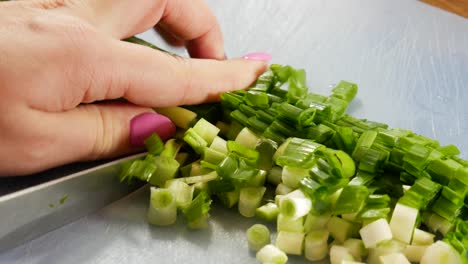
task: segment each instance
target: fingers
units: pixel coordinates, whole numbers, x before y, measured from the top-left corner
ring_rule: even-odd
[[[36,164],[40,168],[32,168],[32,171],[37,171],[53,167],[78,161],[95,160],[106,158],[111,158],[144,150],[141,146],[135,147],[130,144],[130,124],[132,119],[137,116],[144,113],[154,113],[151,108],[140,107],[126,103],[105,103],[101,104],[94,104],[82,105],[67,112],[53,113],[47,113],[47,117],[43,121],[48,122],[50,127],[54,129],[48,131],[54,139],[54,144],[47,147],[48,153],[41,158],[40,164]]]
[[[217,20],[203,0],[142,0],[136,1],[124,0],[120,1],[106,0],[99,1],[89,0],[84,1],[70,1],[69,7],[71,12],[85,19],[99,29],[116,38],[121,39],[143,32],[158,24],[158,28],[163,29],[164,32],[170,32],[172,36],[180,42],[185,43],[191,56],[197,58],[224,59],[223,37]]]
[[[114,45],[102,49],[100,57],[93,65],[93,75],[96,79],[92,81],[87,90],[83,92],[83,102],[90,102],[123,97],[135,104],[153,107],[160,107],[189,104],[197,104],[205,102],[218,100],[221,93],[235,90],[248,88],[256,79],[262,73],[266,70],[267,64],[263,61],[254,61],[242,59],[219,61],[215,60],[187,59],[177,57],[134,44],[119,41],[115,41]]]
[[[130,123],[133,118],[143,113],[154,113],[151,108],[147,108],[124,103],[104,103],[83,105],[65,112],[45,112],[22,108],[14,113],[24,118],[16,118],[15,122],[9,125],[13,128],[2,133],[0,153],[4,159],[0,161],[0,176],[28,175],[54,167],[79,161],[117,157],[124,154],[142,151],[141,147],[133,147],[130,143]],[[153,126],[153,131],[158,132],[158,128]],[[9,136],[8,132],[17,134]],[[147,129],[146,134],[141,136],[149,136]],[[12,122],[16,117],[12,115]],[[19,161],[22,166],[17,166]],[[27,129],[23,128],[27,125]],[[41,122],[34,121],[41,120]]]
[[[184,46],[185,42],[182,40],[174,36],[172,33],[165,30],[160,26],[155,26],[154,28],[164,40],[164,41],[170,45],[177,47]]]
[[[190,55],[195,58],[224,59],[224,54],[223,39],[220,27],[216,18],[203,0],[193,0],[191,1],[179,0],[168,1],[162,18],[160,22],[161,27],[171,32],[177,37],[186,41],[186,45]]]

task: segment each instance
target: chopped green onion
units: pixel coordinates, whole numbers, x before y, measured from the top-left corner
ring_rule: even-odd
[[[154,155],[158,155],[162,152],[164,148],[164,144],[163,142],[157,133],[152,133],[150,137],[149,137],[144,140],[145,146],[148,151],[149,154]]]
[[[270,236],[270,232],[268,228],[264,225],[260,224],[254,224],[254,225],[247,229],[246,233],[247,237],[248,245],[251,250],[258,251],[264,247],[265,246],[271,243]]]
[[[239,192],[238,190],[234,190],[234,191],[225,192],[221,192],[217,194],[217,196],[225,207],[227,208],[231,208],[236,204],[238,203],[239,199]],[[217,192],[219,190],[218,188]]]
[[[408,244],[411,242],[413,232],[416,226],[419,213],[419,211],[417,208],[413,208],[397,203],[395,207],[389,224],[394,238],[399,240]]]
[[[258,251],[256,255],[256,258],[260,263],[265,264],[285,264],[288,260],[288,258],[286,254],[275,246],[270,244],[271,245],[267,245]]]
[[[298,168],[288,166],[284,166],[282,171],[282,175],[281,179],[284,185],[285,185],[291,188],[298,188],[301,180],[309,175],[309,171],[308,169]]]
[[[180,165],[174,158],[170,158],[162,156],[157,156],[155,157],[154,158],[154,163],[157,168],[157,173],[155,173],[149,178],[149,182],[153,185],[160,186],[160,187],[164,186],[166,181],[175,178],[178,172]]]
[[[255,215],[256,209],[260,206],[261,202],[261,201],[266,190],[266,188],[262,186],[263,187],[246,187],[241,189],[239,198],[238,209],[240,214],[246,217],[254,217]]]
[[[176,202],[178,208],[184,208],[190,204],[193,198],[193,194],[194,190],[193,186],[188,185],[188,184],[178,180],[168,180],[170,181],[166,181],[165,188],[169,190],[174,194]]]
[[[300,255],[302,254],[305,235],[301,232],[295,232],[279,231],[276,238],[276,246],[287,254],[296,255]]]
[[[314,231],[318,230],[327,229],[327,226],[329,221],[331,217],[331,213],[326,213],[318,215],[313,212],[310,212],[306,217],[305,219],[304,228],[305,233],[309,233],[310,231]]]
[[[315,230],[317,231],[312,231],[308,233],[305,237],[304,244],[304,254],[306,259],[310,261],[318,261],[324,259],[328,254],[328,244],[329,232],[326,230]]]
[[[330,263],[333,264],[340,264],[344,262],[345,261],[354,261],[354,259],[353,257],[348,250],[348,249],[342,246],[338,245],[332,245],[330,249]]]
[[[204,149],[204,148],[208,146],[208,142],[202,137],[196,133],[196,132],[193,128],[189,128],[186,132],[183,138],[184,141],[188,144],[199,154],[201,154]]]
[[[338,215],[353,213],[359,212],[364,206],[368,195],[368,191],[367,187],[363,186],[347,185],[349,186],[344,187],[338,199],[336,207],[334,209],[334,213]]]
[[[337,242],[342,243],[349,238],[350,238],[355,228],[353,224],[345,220],[335,216],[333,216],[329,221],[327,224],[327,228],[330,233],[330,234]]]
[[[391,240],[393,237],[390,227],[386,219],[379,219],[361,228],[359,232],[366,248],[373,248],[377,246],[381,242]]]
[[[256,146],[259,140],[259,137],[253,132],[249,129],[247,128],[245,128],[240,131],[235,140],[235,142],[236,142],[250,149],[255,149]]]
[[[219,128],[207,121],[203,118],[201,118],[193,127],[194,132],[202,138],[208,144],[206,145],[210,145],[214,139],[218,134],[220,130]]]
[[[430,245],[434,243],[434,241],[435,235],[420,229],[416,228],[415,228],[413,233],[413,237],[411,243],[411,245]]]
[[[310,212],[312,205],[311,200],[302,193],[302,191],[298,189],[285,195],[281,200],[279,205],[279,209],[281,213],[285,216],[290,218],[295,219],[302,217],[306,215]]]
[[[277,195],[281,195],[283,196],[295,190],[292,188],[282,183],[281,183],[279,184],[278,184],[275,190],[275,194]]]
[[[278,206],[274,203],[270,202],[264,205],[263,205],[256,209],[256,216],[266,221],[271,222],[269,221],[274,221],[277,219],[279,212]]]
[[[150,204],[147,215],[148,220],[149,224],[163,226],[174,224],[177,218],[177,212],[176,199],[172,191],[168,189],[164,189],[152,187],[150,189],[151,193],[150,198]]]
[[[304,217],[302,217],[294,219],[283,215],[284,214],[279,213],[277,217],[277,229],[278,231],[299,232],[303,232],[304,230]]]
[[[211,207],[211,203],[212,201],[208,193],[202,190],[192,201],[187,207],[182,210],[182,211],[186,218],[190,228],[202,228],[206,227],[205,223],[206,223],[209,211]]]

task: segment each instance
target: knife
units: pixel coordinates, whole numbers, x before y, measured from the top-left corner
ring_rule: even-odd
[[[72,222],[121,198],[142,186],[142,183],[119,183],[118,176],[122,162],[143,157],[147,153],[142,153],[116,160],[82,171],[18,191],[0,197],[0,252],[13,248],[53,230]]]

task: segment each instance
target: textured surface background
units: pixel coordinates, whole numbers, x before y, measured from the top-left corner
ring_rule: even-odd
[[[462,156],[468,159],[468,20],[416,1],[398,0],[360,0],[350,1],[328,0],[288,0],[282,1],[260,0],[255,1],[241,0],[220,1],[210,0],[209,3],[218,17],[224,32],[228,57],[238,57],[248,52],[259,51],[271,52],[274,57],[273,62],[287,64],[306,69],[311,90],[327,94],[330,85],[343,79],[357,83],[360,89],[356,101],[351,104],[349,111],[353,115],[387,123],[392,127],[400,127],[410,129],[424,135],[437,138],[443,144],[456,144],[462,151]],[[182,224],[165,229],[149,227],[145,222],[148,192],[143,189],[103,209],[8,252],[0,254],[0,263],[250,263],[255,263],[253,255],[248,252],[244,238],[244,230],[254,221],[241,218],[236,212],[216,208],[213,212],[212,226],[207,230],[192,232],[187,231]],[[160,44],[160,39],[148,31],[144,37]],[[293,258],[290,263],[303,263],[302,258]]]

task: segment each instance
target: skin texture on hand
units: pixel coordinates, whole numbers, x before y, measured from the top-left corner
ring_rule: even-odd
[[[142,113],[151,112],[153,107],[160,107],[207,102],[217,100],[221,92],[247,88],[268,66],[262,61],[240,59],[224,60],[224,53],[222,35],[216,19],[202,0],[123,0],[119,1],[107,0],[35,0],[25,1],[1,2],[0,12],[0,176],[26,175],[71,162],[113,157],[138,150],[129,145],[129,123],[132,118]],[[176,57],[148,48],[120,40],[145,31],[156,25],[180,43],[185,43],[192,59]],[[108,102],[108,100],[124,98],[129,102]]]

